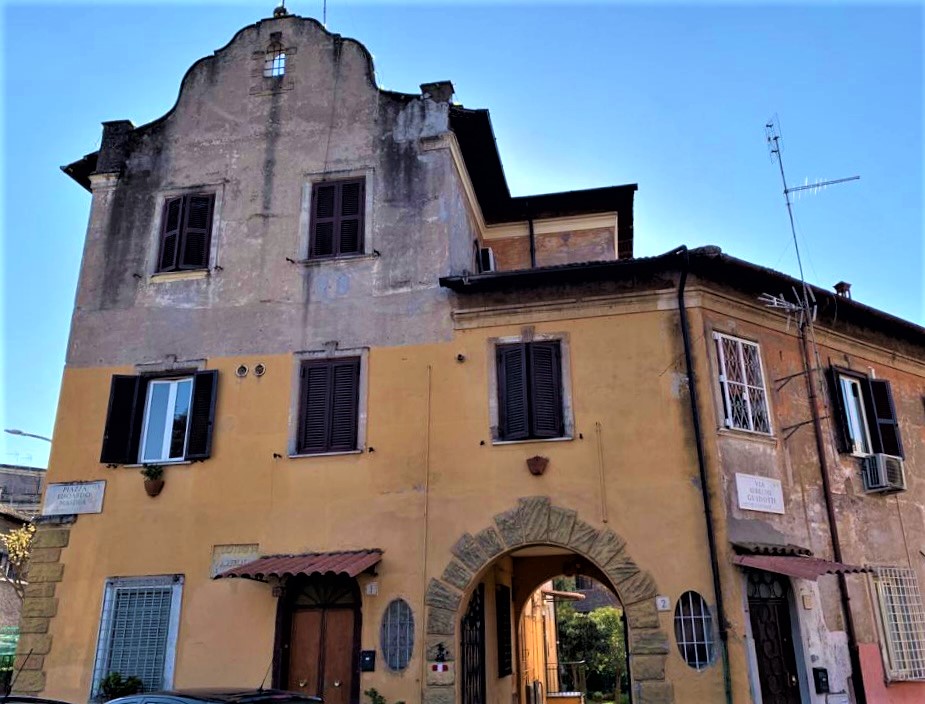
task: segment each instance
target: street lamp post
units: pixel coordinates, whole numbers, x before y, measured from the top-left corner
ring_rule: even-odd
[[[4,432],[9,434],[18,436],[34,438],[42,440],[51,443],[52,439],[44,436],[27,432],[17,429],[4,429]]]

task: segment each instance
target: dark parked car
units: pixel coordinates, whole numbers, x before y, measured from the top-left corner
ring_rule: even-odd
[[[319,697],[309,696],[294,692],[270,689],[244,689],[222,688],[204,689],[190,689],[143,693],[113,699],[107,704],[320,704],[323,700]]]

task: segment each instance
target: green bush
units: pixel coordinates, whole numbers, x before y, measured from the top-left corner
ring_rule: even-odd
[[[143,692],[144,686],[142,680],[134,676],[123,677],[120,673],[114,672],[110,672],[102,681],[100,685],[101,701],[108,701],[119,697],[126,696]]]

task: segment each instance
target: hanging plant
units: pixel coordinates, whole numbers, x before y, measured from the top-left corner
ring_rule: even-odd
[[[158,464],[144,464],[141,473],[145,478],[144,484],[146,492],[149,496],[154,497],[160,494],[164,485],[164,481],[163,477],[164,467]]]

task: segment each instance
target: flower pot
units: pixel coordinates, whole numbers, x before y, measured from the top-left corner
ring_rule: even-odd
[[[164,479],[144,479],[145,492],[151,497],[155,497],[161,493],[164,485]]]

